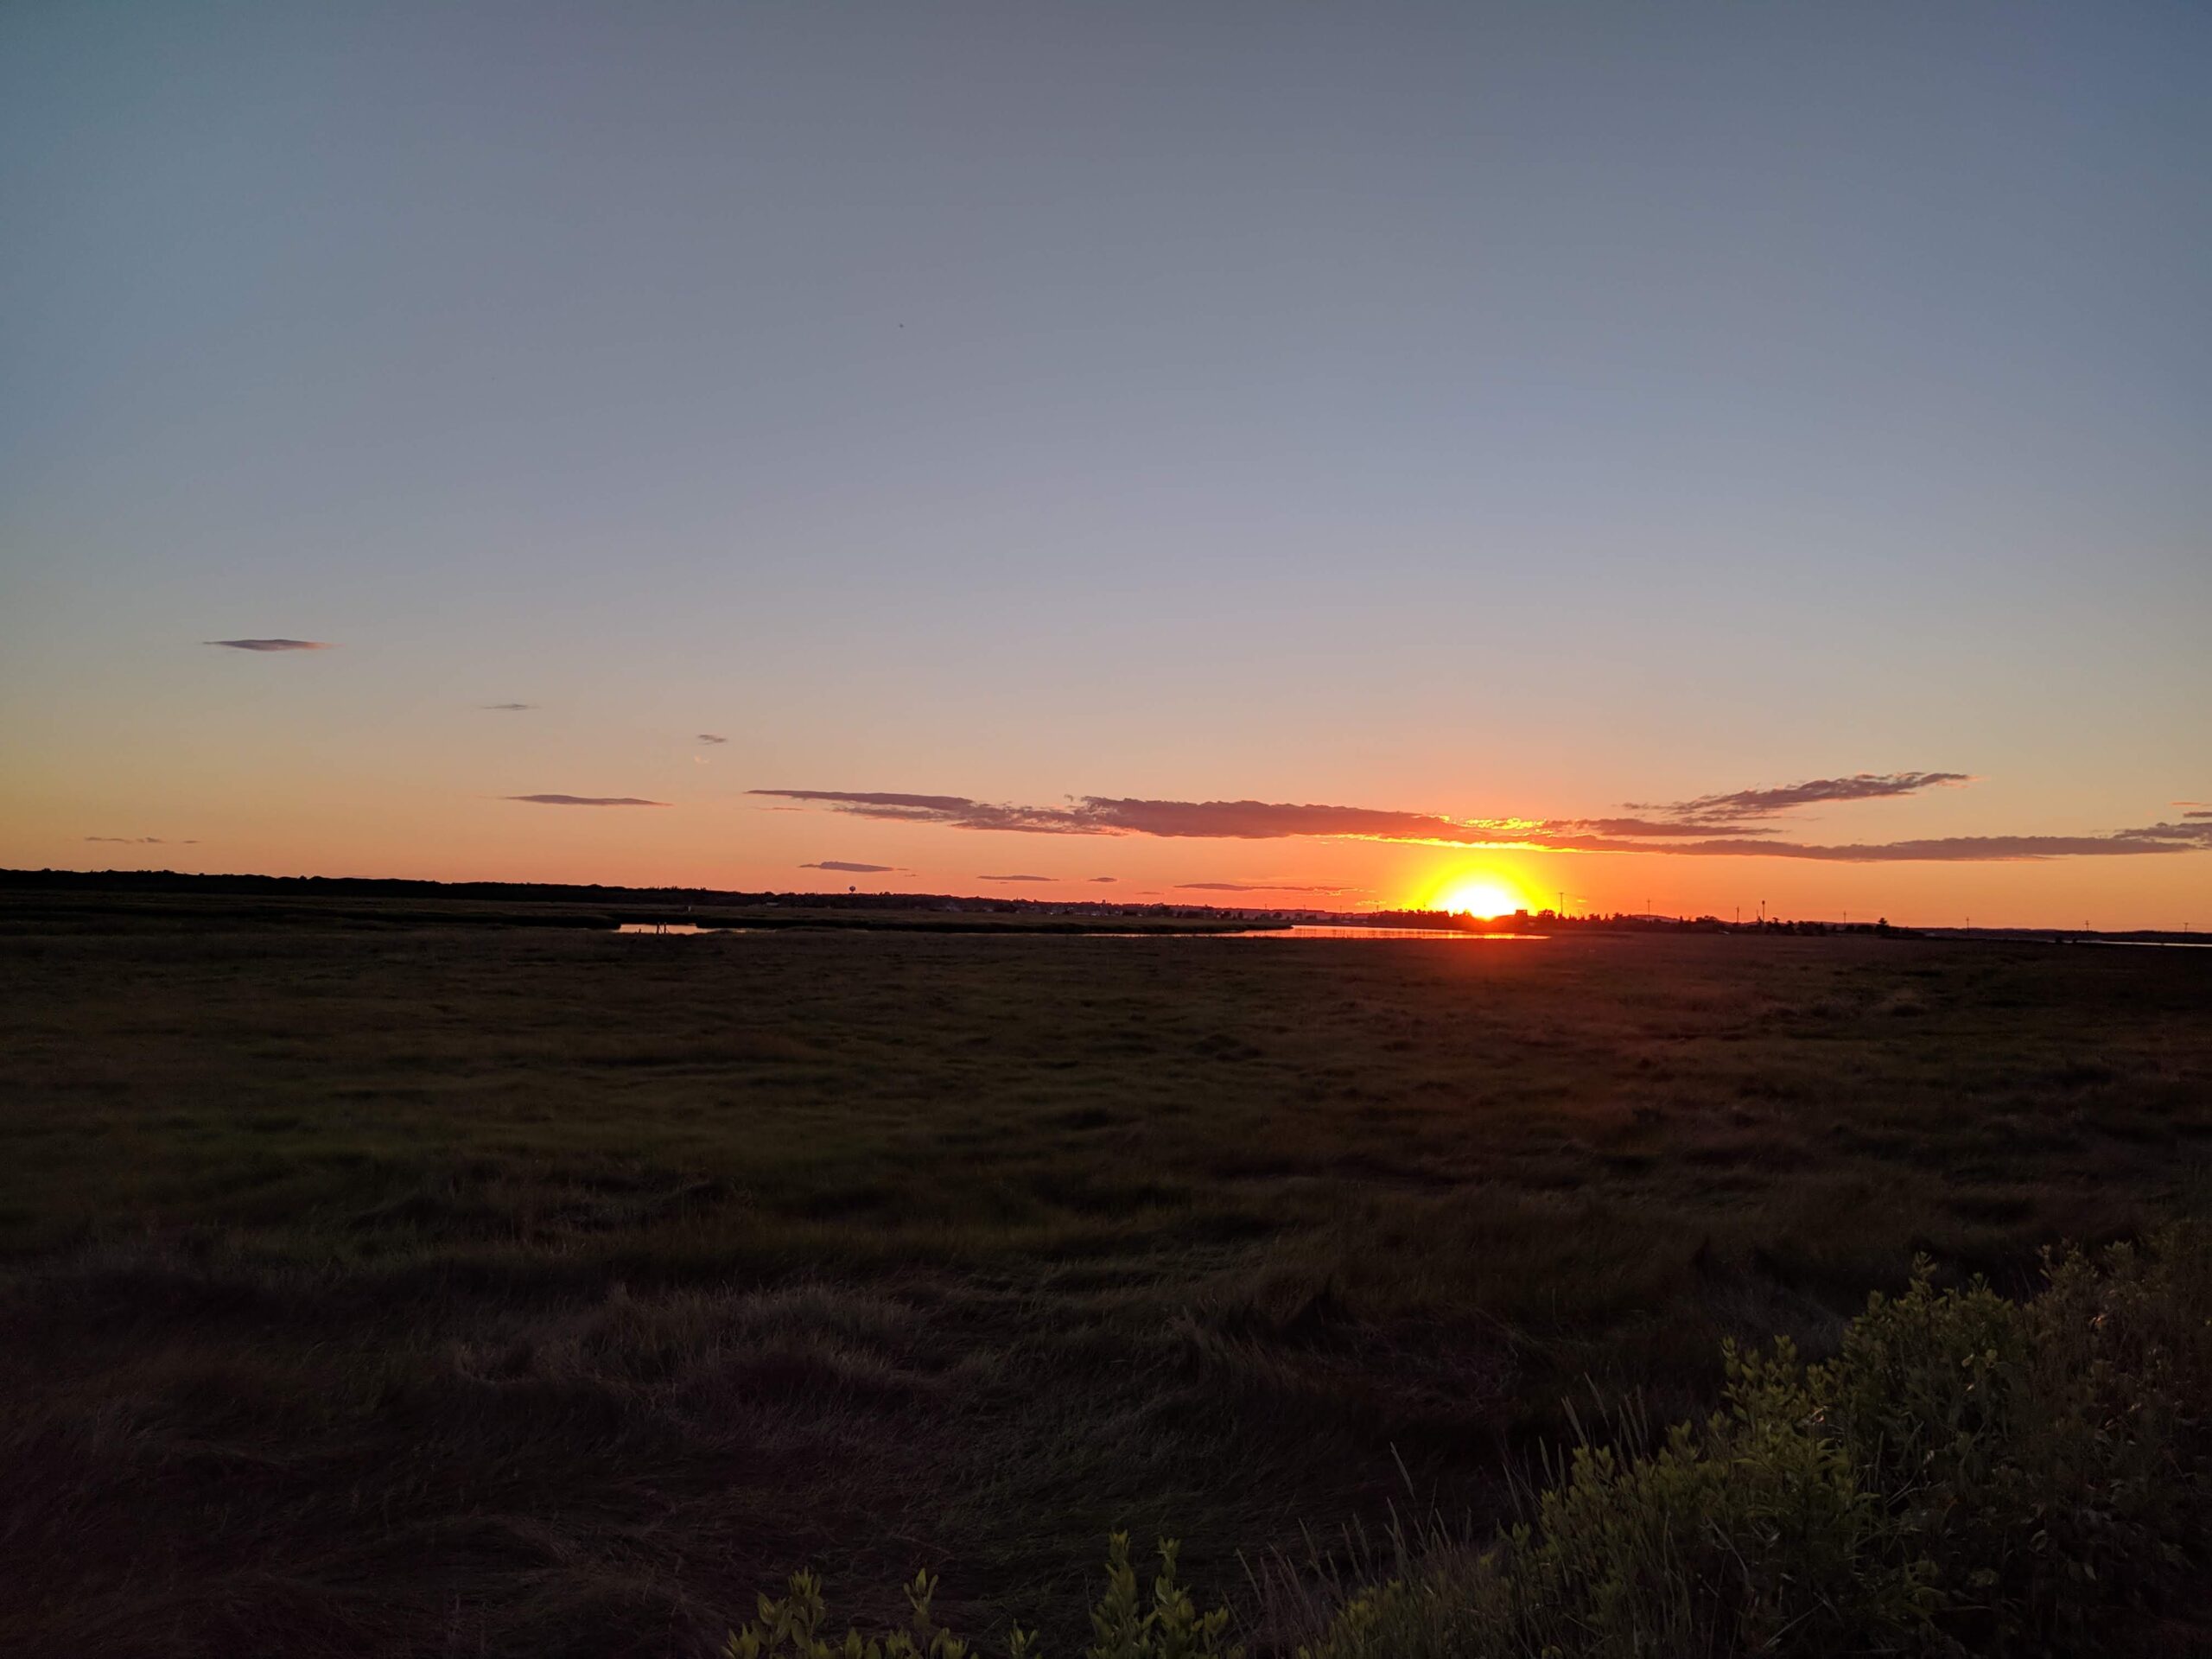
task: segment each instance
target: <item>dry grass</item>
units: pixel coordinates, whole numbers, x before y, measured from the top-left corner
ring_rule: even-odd
[[[1242,1584],[1235,1557],[1378,1517],[1402,1477],[1478,1512],[1495,1506],[1503,1449],[1557,1426],[1556,1399],[1586,1376],[1678,1415],[1713,1386],[1719,1338],[1787,1332],[1821,1352],[1869,1288],[1901,1285],[1914,1250],[2024,1287],[2043,1243],[2120,1237],[2196,1206],[2212,1134],[2212,966],[2196,954],[1843,939],[1594,938],[1527,945],[811,934],[666,938],[501,928],[136,927],[71,933],[0,911],[0,1647],[84,1653],[668,1653],[718,1637],[760,1586],[811,1561],[844,1606],[950,1559],[946,1617],[970,1629],[1088,1599],[1070,1574],[1112,1528],[1179,1535],[1202,1591]]]

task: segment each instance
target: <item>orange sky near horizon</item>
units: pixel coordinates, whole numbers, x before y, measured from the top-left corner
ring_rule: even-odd
[[[92,779],[45,779],[15,767],[0,794],[0,866],[691,886],[751,891],[912,891],[1042,899],[1345,910],[1425,906],[1467,883],[1495,883],[1522,896],[1531,909],[1754,916],[1875,919],[1906,925],[2212,928],[2212,853],[2022,859],[1995,861],[1840,863],[1778,858],[1427,846],[1359,839],[1211,840],[1124,834],[1043,835],[870,821],[751,798],[741,762],[675,742],[665,762],[625,769],[624,783],[670,804],[649,807],[546,807],[420,779],[412,787],[359,787],[358,779],[280,767],[281,785],[189,752]],[[1878,838],[1928,817],[1924,803],[1853,804],[1789,828],[1839,842]],[[485,746],[499,747],[498,716],[486,715]],[[819,869],[823,861],[882,869]]]

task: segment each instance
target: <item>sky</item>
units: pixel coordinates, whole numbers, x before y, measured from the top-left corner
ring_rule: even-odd
[[[931,891],[1349,907],[1420,902],[1472,880],[1574,909],[1869,917],[1929,924],[2212,927],[2212,10],[2175,5],[55,4],[11,0],[0,35],[0,865]]]

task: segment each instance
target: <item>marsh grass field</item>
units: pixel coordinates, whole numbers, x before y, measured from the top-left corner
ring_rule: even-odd
[[[1915,1256],[2025,1291],[2045,1245],[2130,1237],[2212,1197],[2212,953],[1868,938],[1592,936],[1503,944],[786,931],[658,938],[558,926],[464,925],[415,907],[306,914],[12,904],[0,924],[0,1649],[31,1653],[702,1653],[793,1567],[818,1567],[847,1610],[871,1616],[918,1565],[943,1573],[940,1607],[967,1628],[1085,1604],[1084,1568],[1109,1529],[1181,1536],[1185,1576],[1266,1630],[1250,1562],[1358,1548],[1409,1508],[1483,1521],[1503,1510],[1503,1472],[1562,1430],[1567,1397],[1680,1415],[1713,1395],[1720,1338],[1789,1335],[1817,1354],[1873,1289],[1902,1286]]]

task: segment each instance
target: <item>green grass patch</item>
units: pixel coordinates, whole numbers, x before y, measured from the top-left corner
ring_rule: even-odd
[[[114,1652],[155,1630],[166,1654],[595,1654],[709,1649],[750,1612],[755,1587],[815,1565],[861,1621],[896,1622],[912,1570],[952,1563],[936,1616],[967,1630],[1036,1615],[1053,1652],[1085,1641],[1089,1554],[1110,1531],[1185,1537],[1182,1571],[1257,1616],[1238,1562],[1383,1527],[1408,1479],[1490,1525],[1512,1510],[1507,1471],[1568,1429],[1560,1399],[1643,1400],[1656,1421],[1704,1416],[1723,1383],[1719,1344],[1786,1336],[1825,1361],[1871,1290],[1903,1294],[1922,1255],[1942,1290],[1981,1273],[2007,1295],[2032,1288],[2044,1245],[2139,1237],[2200,1207],[2212,1145],[2212,966],[2202,954],[1858,938],[1583,938],[1519,946],[784,931],[658,941],[569,927],[274,925],[111,915],[93,931],[0,909],[0,1649]]]

